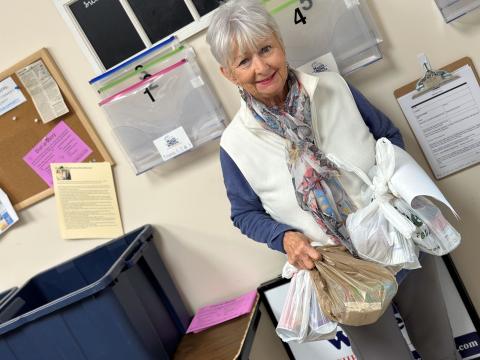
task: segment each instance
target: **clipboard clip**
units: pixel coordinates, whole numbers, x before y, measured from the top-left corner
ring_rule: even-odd
[[[418,60],[422,68],[425,72],[423,77],[416,83],[416,93],[411,97],[414,99],[422,95],[448,83],[459,78],[459,76],[451,74],[450,72],[443,70],[433,70],[427,57],[425,54],[422,53],[417,55]]]

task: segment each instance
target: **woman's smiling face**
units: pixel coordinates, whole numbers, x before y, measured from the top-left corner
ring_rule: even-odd
[[[239,51],[238,46],[235,47],[233,59],[229,65],[228,69],[222,67],[222,73],[231,81],[245,90],[258,100],[269,106],[277,105],[282,106],[287,94],[286,83],[288,72],[284,48],[275,36],[271,36],[259,42],[255,50],[242,53]]]

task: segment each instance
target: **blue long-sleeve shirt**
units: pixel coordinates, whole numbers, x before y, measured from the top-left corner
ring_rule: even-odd
[[[265,243],[272,249],[284,252],[283,243],[284,232],[297,229],[285,224],[276,221],[267,213],[263,207],[260,199],[254,191],[235,163],[224,149],[220,147],[220,159],[227,195],[231,204],[231,216],[234,226],[240,229],[242,233],[250,238],[259,242]],[[376,108],[354,87],[350,86],[355,102],[364,121],[375,139],[386,137],[394,144],[403,148],[404,144],[400,131],[393,124],[388,117]]]

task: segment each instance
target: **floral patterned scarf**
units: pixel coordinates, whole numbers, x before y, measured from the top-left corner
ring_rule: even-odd
[[[276,107],[269,107],[257,100],[250,94],[241,90],[241,96],[255,117],[263,127],[286,139],[286,150],[287,164],[290,172],[298,203],[303,210],[310,212],[323,231],[338,244],[345,245],[352,254],[356,254],[345,226],[346,216],[355,210],[355,206],[344,190],[338,179],[339,173],[336,167],[328,160],[323,152],[317,147],[311,125],[312,121],[310,103],[310,99],[302,85],[297,79],[293,71],[289,70],[287,82],[289,90],[283,109]]]

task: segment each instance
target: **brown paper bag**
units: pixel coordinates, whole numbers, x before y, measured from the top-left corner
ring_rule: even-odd
[[[342,324],[356,326],[371,324],[378,320],[390,304],[397,291],[398,286],[394,275],[387,269],[378,264],[354,258],[350,253],[345,251],[342,246],[326,246],[318,248],[322,252],[323,259],[315,263],[316,269],[311,270],[310,274],[315,286],[320,307],[324,314],[331,320]]]

